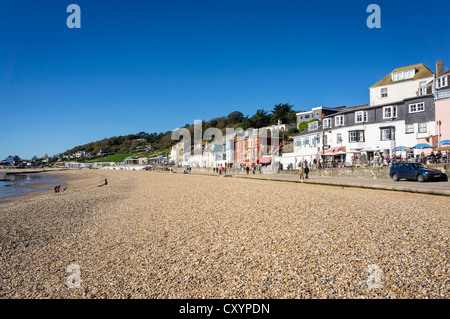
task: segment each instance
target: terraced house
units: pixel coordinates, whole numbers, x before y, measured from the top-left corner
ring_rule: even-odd
[[[307,131],[301,133],[294,137],[294,153],[283,154],[283,167],[290,163],[296,164],[305,160],[309,163],[313,163],[323,159],[344,166],[351,166],[370,163],[373,159],[391,157],[395,154],[391,151],[397,146],[405,146],[410,147],[424,142],[436,147],[437,142],[442,139],[442,132],[447,134],[447,129],[442,123],[449,120],[450,98],[448,83],[450,72],[443,72],[442,62],[438,61],[436,75],[422,63],[395,69],[370,88],[370,105],[365,104],[349,107],[328,108],[334,112],[321,113],[319,121],[310,123]],[[443,105],[436,109],[435,101]],[[423,150],[416,150],[414,156]],[[441,93],[441,101],[436,97]],[[443,119],[436,121],[437,116]]]

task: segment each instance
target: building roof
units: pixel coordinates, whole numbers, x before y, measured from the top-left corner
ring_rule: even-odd
[[[447,70],[436,77],[440,77],[444,75],[450,75],[450,69],[448,70]]]
[[[363,109],[372,108],[367,104],[363,104],[361,105],[351,106],[340,109],[337,113],[332,114],[324,116],[324,118],[331,117],[333,117],[340,114],[344,113],[351,112]]]
[[[381,80],[369,88],[371,88],[395,84],[403,82],[416,80],[424,78],[432,77],[433,76],[433,72],[423,64],[419,62],[419,64],[412,65],[398,68],[395,69],[387,75]],[[416,69],[416,71],[415,76],[411,79],[406,79],[397,81],[393,81],[392,78],[392,74],[398,72],[405,71],[411,69]]]
[[[318,132],[322,132],[322,121],[315,121],[319,124],[318,125],[317,129],[313,130],[310,130],[308,129],[302,132],[301,132],[294,136],[292,137],[295,138],[305,136],[311,134],[316,134]]]

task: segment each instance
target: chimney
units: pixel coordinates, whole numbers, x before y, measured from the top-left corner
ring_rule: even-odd
[[[436,64],[436,76],[438,76],[443,73],[443,65],[442,60],[438,60]]]
[[[278,119],[278,124],[276,125],[281,125],[282,124],[282,120],[280,119]]]

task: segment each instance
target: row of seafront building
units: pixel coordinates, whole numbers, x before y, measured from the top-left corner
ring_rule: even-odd
[[[289,167],[296,167],[301,162],[316,163],[326,159],[338,162],[343,166],[353,166],[366,163],[378,157],[391,158],[396,155],[407,156],[416,156],[424,151],[426,155],[430,150],[415,150],[411,153],[404,152],[399,154],[392,150],[402,145],[408,148],[420,143],[427,143],[437,150],[439,141],[450,139],[450,70],[445,71],[442,61],[438,60],[435,73],[421,63],[395,69],[370,88],[370,104],[351,106],[326,107],[320,106],[304,112],[297,113],[297,127],[302,121],[310,122],[307,130],[293,137],[293,149],[289,150],[279,147],[282,140],[279,136],[295,125],[277,123],[279,125],[226,135],[223,142],[219,144],[188,145],[181,143],[174,145],[170,157],[170,161],[179,165],[195,167],[211,167],[235,165],[268,164],[285,169]]]

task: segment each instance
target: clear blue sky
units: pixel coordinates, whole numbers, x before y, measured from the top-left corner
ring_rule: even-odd
[[[437,59],[442,59],[445,67],[450,66],[450,38],[448,21],[450,0],[411,1],[397,0],[348,1],[185,0],[181,1],[95,0],[32,0],[0,0],[0,159],[16,154],[24,158],[61,153],[75,146],[113,136],[126,135],[143,131],[151,133],[172,130],[198,119],[208,120],[238,110],[250,116],[260,107],[270,111],[276,103],[291,103],[297,110],[320,106],[355,105],[369,103],[369,87],[395,68],[422,62],[434,71]],[[371,2],[381,6],[381,29],[368,29],[366,8]],[[66,7],[74,2],[81,7],[81,29],[68,29]]]

